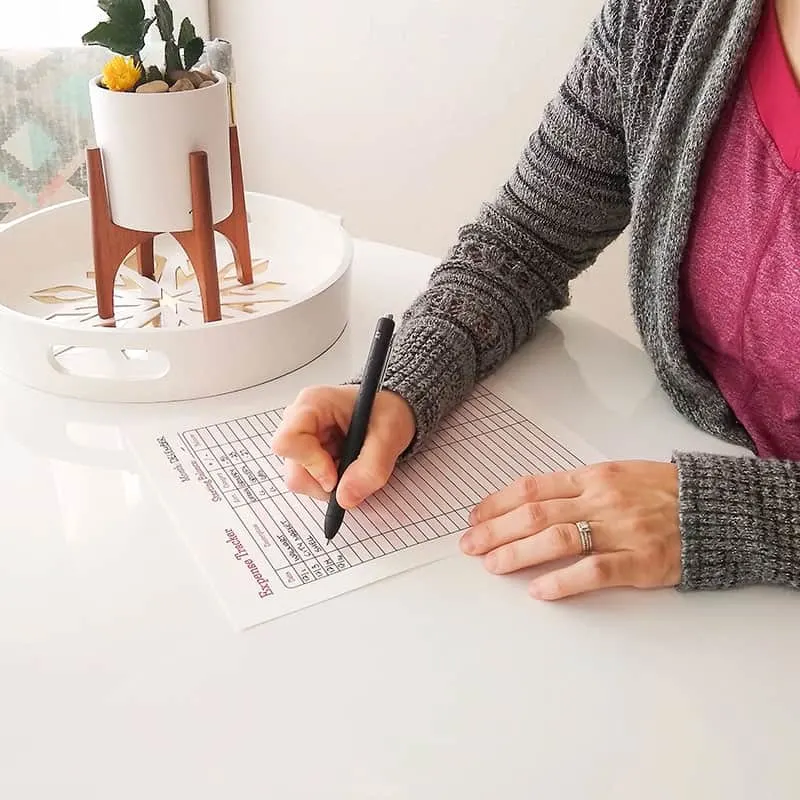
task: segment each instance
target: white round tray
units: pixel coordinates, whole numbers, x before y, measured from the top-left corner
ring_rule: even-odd
[[[318,357],[336,341],[348,323],[352,244],[339,219],[294,202],[261,194],[247,193],[255,283],[249,287],[238,284],[230,246],[222,236],[216,235],[223,315],[221,322],[204,323],[198,286],[183,250],[169,234],[155,238],[156,282],[140,277],[131,258],[120,269],[115,288],[115,327],[100,325],[95,298],[89,200],[79,200],[48,208],[14,222],[0,232],[0,370],[18,382],[52,393],[85,399],[122,402],[157,402],[213,396],[266,382],[301,367]]]

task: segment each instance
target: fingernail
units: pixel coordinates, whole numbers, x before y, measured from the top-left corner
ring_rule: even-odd
[[[485,567],[488,571],[492,572],[496,572],[498,567],[498,559],[496,554],[492,552],[485,557],[484,562]]]
[[[329,493],[333,491],[336,485],[336,480],[329,477],[324,477],[318,480],[324,491]]]
[[[340,493],[338,500],[341,506],[346,509],[351,509],[356,507],[363,501],[364,497],[359,494],[354,492],[351,490],[345,490]]]
[[[462,550],[466,553],[470,554],[474,552],[474,539],[471,534],[467,533],[461,538],[460,542]]]
[[[473,525],[477,524],[479,520],[478,517],[479,516],[477,507],[470,512],[468,519],[470,524]]]

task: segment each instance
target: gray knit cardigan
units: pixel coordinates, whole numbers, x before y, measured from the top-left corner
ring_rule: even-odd
[[[492,202],[484,205],[476,219],[459,231],[455,244],[434,271],[429,285],[402,317],[386,378],[386,387],[407,398],[417,417],[417,436],[411,452],[468,393],[477,381],[490,374],[532,335],[540,318],[569,304],[569,284],[628,226],[630,237],[630,287],[636,324],[659,380],[679,412],[708,433],[753,450],[753,444],[712,381],[689,362],[678,329],[678,275],[693,210],[695,186],[707,142],[737,80],[761,15],[763,0],[608,0],[593,22],[579,54],[522,153],[515,170]],[[676,451],[682,555],[681,589],[721,588],[749,584],[776,584],[800,588],[800,464],[793,462]]]

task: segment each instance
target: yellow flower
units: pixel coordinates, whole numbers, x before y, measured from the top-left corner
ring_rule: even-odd
[[[132,57],[116,56],[105,65],[102,73],[104,85],[109,89],[113,91],[127,91],[133,88],[138,82],[142,75],[140,67],[134,65]]]

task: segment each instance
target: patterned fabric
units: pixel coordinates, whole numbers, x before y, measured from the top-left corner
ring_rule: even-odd
[[[91,77],[99,73],[108,57],[106,51],[96,48],[77,47],[46,50],[0,50],[0,223],[6,223],[43,207],[86,196],[85,148],[94,144],[88,85]]]

